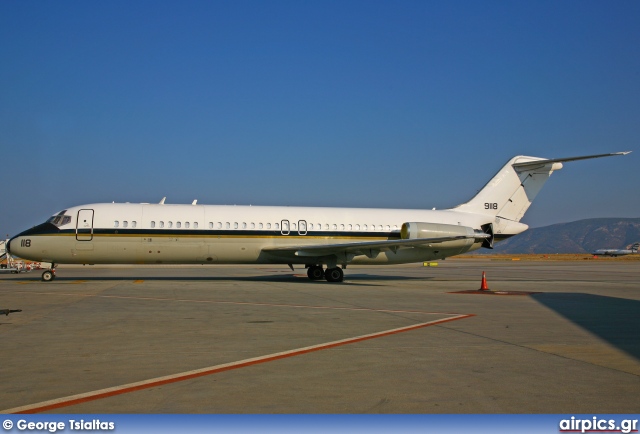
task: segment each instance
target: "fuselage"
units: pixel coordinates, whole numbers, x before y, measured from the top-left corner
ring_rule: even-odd
[[[406,222],[429,222],[478,228],[494,221],[491,216],[451,210],[410,210],[343,208],[244,206],[100,203],[72,207],[55,214],[47,222],[20,233],[10,241],[10,252],[25,259],[62,264],[217,264],[283,263],[306,264],[308,259],[265,250],[276,247],[335,244],[400,239],[402,225]],[[437,259],[462,253],[479,248],[482,243],[463,241],[444,242],[438,249],[413,248],[381,253],[373,257],[358,255],[349,262],[356,264],[406,263]],[[527,225],[511,224],[508,233],[496,228],[496,239],[521,232]]]
[[[624,256],[633,254],[637,254],[638,252],[637,250],[621,249],[600,249],[593,252],[592,253],[593,255],[598,256],[610,256],[614,257],[619,256]]]

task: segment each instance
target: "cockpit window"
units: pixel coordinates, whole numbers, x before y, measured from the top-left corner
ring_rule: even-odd
[[[59,227],[63,225],[65,225],[71,222],[71,217],[69,216],[64,215],[66,211],[67,210],[64,210],[53,216],[47,220],[47,223],[51,223],[56,226]]]

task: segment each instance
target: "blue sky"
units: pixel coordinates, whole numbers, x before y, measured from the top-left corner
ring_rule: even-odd
[[[552,177],[522,221],[533,227],[594,217],[640,217],[639,137],[640,129],[640,3],[636,1],[439,1],[186,1],[176,2],[156,1],[6,1],[0,3],[0,144],[3,173],[0,191],[0,233],[12,235],[69,206],[97,202],[155,202],[167,195],[167,203],[231,204],[413,208],[446,208],[466,201],[513,155],[524,154],[549,158],[632,150],[630,156],[570,163]]]

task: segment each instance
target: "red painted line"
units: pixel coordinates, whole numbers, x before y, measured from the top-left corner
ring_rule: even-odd
[[[57,409],[146,389],[183,381],[273,361],[301,355],[332,348],[414,330],[474,316],[470,314],[464,314],[442,319],[384,331],[316,345],[229,363],[167,376],[155,378],[91,392],[56,399],[14,408],[0,411],[0,413],[23,414],[30,414]]]

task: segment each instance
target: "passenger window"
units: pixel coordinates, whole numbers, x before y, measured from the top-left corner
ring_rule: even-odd
[[[242,229],[246,229],[247,228],[247,224],[248,223],[244,222],[242,224]]]
[[[296,223],[292,223],[291,225],[292,227],[291,229],[295,231],[297,229],[297,225]]]
[[[263,223],[259,223],[258,226],[259,229],[263,229]]]
[[[329,230],[329,224],[325,224],[325,230]]]
[[[310,223],[309,226],[309,230],[313,230],[313,223]]]
[[[117,221],[114,221],[114,227],[119,227],[119,221],[115,220]]]
[[[267,229],[271,229],[271,223],[267,223],[266,226]]]
[[[164,222],[162,221],[159,222],[159,227],[162,228],[164,228]]]
[[[388,225],[387,224],[385,228],[388,232],[390,230],[390,226]]]
[[[186,229],[190,228],[190,222],[185,222],[185,228],[188,228]],[[197,223],[194,223],[194,228],[197,228]]]
[[[128,227],[128,221],[123,221],[123,226],[124,228]]]
[[[358,224],[355,225],[355,230],[358,231],[360,230],[360,225]]]
[[[170,221],[168,223],[168,228],[172,228],[173,227],[173,223],[174,222]]]
[[[250,226],[251,229],[255,229],[255,223],[252,222]]]
[[[155,224],[156,225],[155,221],[151,221],[151,228],[155,228]]]
[[[332,227],[333,230],[337,230],[337,225],[335,224],[333,224]]]
[[[365,224],[364,223],[363,228],[365,231],[369,229],[368,228],[367,224]]]
[[[383,226],[381,225],[379,225],[378,228],[379,231],[382,231],[383,230]]]
[[[181,222],[176,222],[176,228],[181,228]]]
[[[343,224],[340,225],[340,230],[344,231],[343,230],[345,229],[345,225]]]
[[[132,228],[136,228],[137,224],[137,223],[136,221],[132,221],[132,225],[131,226]]]
[[[226,222],[225,227],[227,228],[225,229],[230,229],[230,222]]]
[[[238,229],[238,222],[234,222],[234,229]]]
[[[209,222],[209,229],[213,229],[214,225],[213,222]]]
[[[274,228],[275,226],[275,228],[277,231],[280,227],[279,223],[275,223]]]
[[[348,230],[351,231],[352,230],[352,226],[350,223],[348,226]]]

